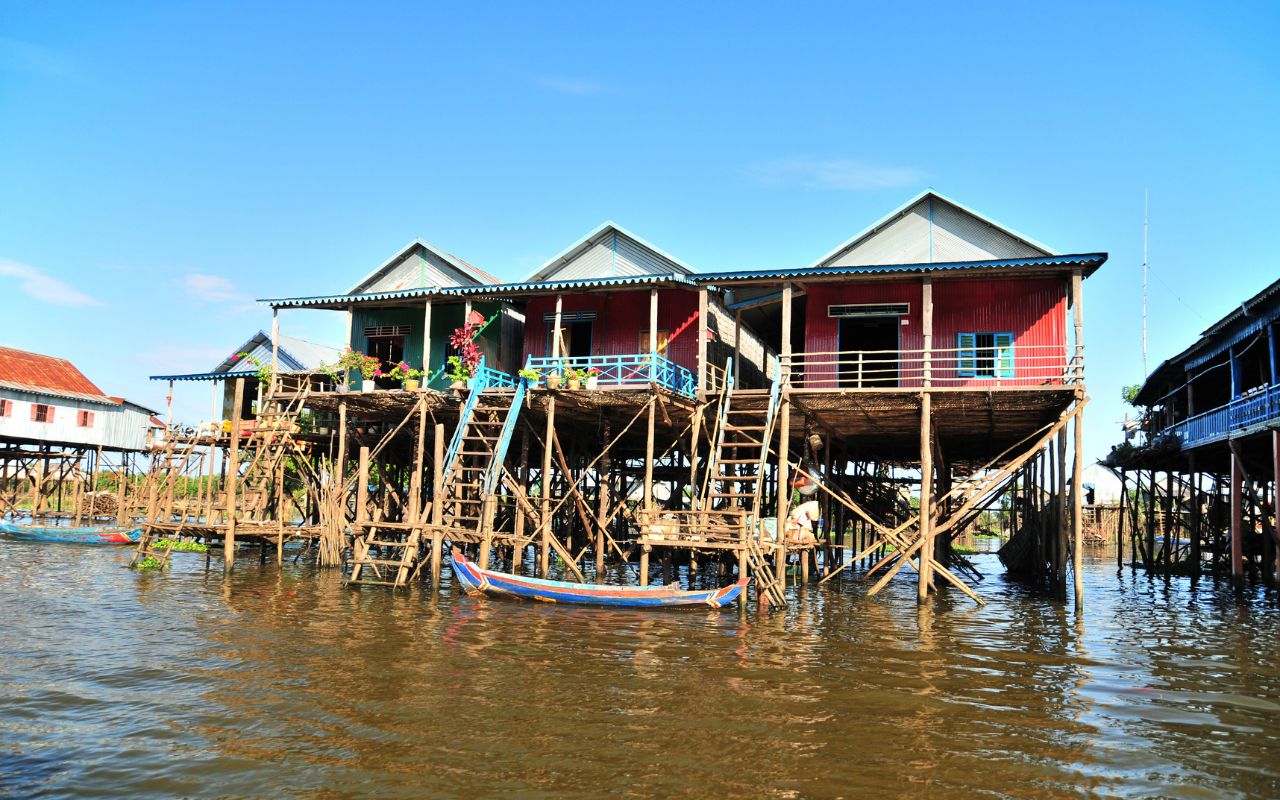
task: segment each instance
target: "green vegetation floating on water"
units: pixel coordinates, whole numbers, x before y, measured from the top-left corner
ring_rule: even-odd
[[[163,563],[161,560],[151,556],[147,556],[135,565],[135,569],[142,571],[149,571],[159,569],[163,567]]]
[[[167,539],[161,539],[155,542],[154,547],[159,548],[168,548],[173,551],[184,552],[207,552],[208,545],[188,540],[180,540],[176,541]]]

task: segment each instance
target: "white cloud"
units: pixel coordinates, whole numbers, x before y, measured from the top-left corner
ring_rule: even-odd
[[[183,280],[183,285],[188,295],[195,299],[213,304],[225,305],[236,311],[244,311],[256,307],[253,299],[243,292],[230,280],[222,276],[199,273],[188,273]]]
[[[543,76],[536,79],[535,83],[542,88],[564,94],[584,96],[600,94],[607,89],[603,84],[592,80],[563,76]]]
[[[101,305],[100,301],[74,288],[63,281],[45,274],[39,270],[26,264],[0,259],[0,277],[8,277],[16,279],[20,290],[32,298],[57,305],[81,306]]]
[[[821,189],[854,191],[908,186],[918,184],[928,176],[923,170],[911,167],[882,166],[852,159],[826,159],[798,157],[762,163],[753,166],[747,171],[761,184],[774,187],[797,186],[808,189]]]

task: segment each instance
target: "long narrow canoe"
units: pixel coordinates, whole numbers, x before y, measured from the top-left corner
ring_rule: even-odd
[[[549,602],[641,608],[686,606],[720,608],[732,604],[745,589],[749,578],[719,589],[687,591],[667,586],[640,587],[591,585],[524,577],[482,569],[463,555],[457,548],[452,553],[453,570],[457,581],[469,593],[486,593]]]
[[[90,544],[106,544],[119,545],[136,543],[140,537],[142,532],[140,528],[129,529],[111,526],[88,526],[80,527],[37,525],[26,525],[0,520],[0,533],[14,539],[29,541],[60,542]]]

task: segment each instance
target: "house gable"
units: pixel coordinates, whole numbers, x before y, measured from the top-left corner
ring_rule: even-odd
[[[462,260],[418,238],[408,245],[351,289],[349,294],[364,294],[430,287],[443,288],[461,287],[497,283],[497,279]]]
[[[925,191],[811,265],[819,267],[959,262],[1042,257],[1058,253],[982,215],[932,191]]]
[[[334,363],[341,354],[337,349],[281,335],[278,351],[281,372],[296,372],[317,370],[322,363]],[[211,374],[254,374],[260,369],[255,363],[267,365],[272,363],[272,343],[269,334],[259,331],[212,370]],[[251,358],[238,357],[240,353],[247,353]]]
[[[692,274],[693,270],[682,262],[611,222],[605,222],[543,265],[526,279],[526,283],[540,283],[558,281],[652,275]]]

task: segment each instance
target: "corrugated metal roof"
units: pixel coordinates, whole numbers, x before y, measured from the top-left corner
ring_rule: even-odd
[[[67,360],[45,355],[0,346],[0,384],[9,388],[25,390],[47,395],[110,402],[101,390],[78,369]]]
[[[698,283],[725,283],[776,278],[804,278],[858,274],[918,273],[969,270],[1009,269],[1031,267],[1077,266],[1092,269],[1104,263],[1109,256],[1105,253],[1091,253],[1002,260],[876,265],[813,268],[809,267],[709,273],[703,273],[692,276]]]
[[[392,300],[470,296],[507,297],[516,295],[545,293],[550,291],[658,284],[694,285],[693,276],[670,274],[585,279],[539,283],[521,283],[442,288],[436,287],[359,295],[338,295],[292,298],[268,298],[257,301],[275,308],[357,305]]]
[[[404,259],[414,250],[420,247],[432,253],[461,272],[479,283],[498,283],[497,278],[456,256],[435,246],[421,238],[417,238],[406,245],[390,258],[367,275],[352,288],[349,293],[354,292],[375,279],[390,268]]]

